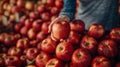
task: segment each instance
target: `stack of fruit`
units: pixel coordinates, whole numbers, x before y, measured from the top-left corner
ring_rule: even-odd
[[[11,31],[7,32],[4,32],[0,33],[0,67],[120,67],[120,52],[119,54],[120,48],[120,27],[113,28],[110,32],[107,32],[102,25],[98,24],[93,24],[90,26],[88,31],[84,31],[85,29],[85,25],[83,21],[79,20],[72,20],[71,22],[61,21],[55,23],[52,27],[52,31],[48,33],[48,27],[52,20],[54,20],[58,15],[63,6],[63,0],[39,0],[35,3],[30,1],[18,0],[2,0],[1,2],[0,0],[1,5],[0,16],[2,19],[0,17],[0,22],[5,22],[6,19],[7,23],[2,24],[5,25],[9,27],[14,27]]]

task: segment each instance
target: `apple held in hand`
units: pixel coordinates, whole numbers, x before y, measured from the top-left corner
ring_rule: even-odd
[[[64,21],[59,21],[55,23],[52,25],[52,27],[51,36],[53,40],[58,41],[61,39],[65,39],[68,38],[70,31],[70,24],[68,22]]]
[[[92,37],[88,36],[84,36],[81,41],[80,43],[80,47],[88,51],[93,54],[94,54],[98,51],[97,50],[98,45],[97,40]]]
[[[118,48],[116,42],[110,39],[106,40],[104,40],[99,43],[98,48],[98,53],[101,55],[111,58],[116,57],[118,50]]]
[[[92,64],[91,67],[111,67],[111,63],[110,62],[106,57],[102,56],[97,56],[92,60]]]
[[[71,59],[74,49],[71,43],[64,41],[63,41],[59,43],[56,48],[56,57],[61,60],[66,61],[66,62],[71,60]]]
[[[60,60],[56,58],[51,58],[53,59],[50,59],[47,63],[45,67],[64,67],[64,63]]]
[[[46,63],[51,59],[51,56],[48,54],[44,52],[40,52],[40,54],[38,54],[35,60],[35,62],[36,66],[41,67],[45,67]]]
[[[99,24],[92,24],[89,28],[87,34],[88,32],[88,35],[93,37],[97,39],[101,38],[104,34],[105,33],[105,29],[103,25]]]
[[[89,66],[91,62],[91,55],[88,53],[89,52],[81,48],[78,49],[76,49],[73,54],[72,57],[71,64],[73,65],[70,67],[89,67]]]
[[[116,41],[120,41],[120,27],[115,27],[117,28],[113,28],[110,32],[110,38]]]

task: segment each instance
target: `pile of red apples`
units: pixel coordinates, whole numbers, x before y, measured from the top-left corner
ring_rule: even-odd
[[[48,32],[48,27],[52,20],[54,20],[59,14],[64,5],[63,0],[39,0],[36,2],[33,0],[29,1],[21,0],[2,0],[1,2],[0,0],[1,5],[0,6],[0,22],[4,22],[3,20],[7,21],[7,23],[3,23],[4,26],[0,29],[8,29],[3,32],[4,31],[1,31],[0,36],[0,67],[120,67],[120,26],[113,28],[108,32],[103,25],[99,24],[93,24],[92,23],[88,30],[89,31],[85,31],[85,25],[83,21],[79,20],[75,20],[75,19],[69,22],[65,21],[59,21],[52,25],[52,28],[51,32]]]

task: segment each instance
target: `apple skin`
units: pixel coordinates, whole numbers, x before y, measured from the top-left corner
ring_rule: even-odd
[[[91,58],[92,60],[90,53],[87,51],[81,48],[77,48],[79,49],[76,49],[72,55],[71,64],[73,65],[70,67],[74,66],[72,67],[89,67],[89,66],[91,62]],[[83,60],[84,60],[84,61],[83,62]]]
[[[98,44],[97,40],[94,38],[86,35],[86,36],[83,37],[80,43],[80,47],[88,51],[93,54],[95,54],[97,52]]]
[[[20,59],[16,56],[7,56],[7,58],[5,60],[5,65],[8,66],[12,66],[21,67],[21,63]]]
[[[64,21],[58,21],[56,22],[52,25],[51,38],[56,41],[60,41],[62,39],[67,39],[69,37],[70,31],[70,24],[68,22]],[[63,32],[64,32],[64,33],[63,34]]]
[[[73,20],[72,22],[71,20],[70,27],[72,31],[75,31],[79,33],[83,33],[85,29],[85,25],[83,21],[81,20]]]
[[[56,0],[55,2],[55,6],[60,9],[64,8],[63,7],[63,0]]]
[[[8,54],[8,55],[12,56],[16,56],[20,57],[22,54],[22,50],[19,48],[15,47],[11,47],[10,49],[9,47]]]
[[[24,36],[26,36],[29,29],[30,28],[28,28],[25,26],[23,26],[20,30],[20,34]]]
[[[30,19],[26,19],[24,22],[25,28],[26,26],[29,30],[31,28],[33,23],[33,19],[29,18]]]
[[[27,67],[38,67],[35,65],[26,65],[28,66],[24,66]]]
[[[15,46],[15,40],[14,36],[10,35],[9,35],[5,37],[3,43],[4,41],[4,45],[7,47]]]
[[[91,65],[91,67],[112,67],[111,64],[111,63],[106,57],[102,56],[95,56],[97,57],[93,58]]]
[[[37,32],[32,28],[30,28],[27,33],[28,38],[32,40],[36,39]]]
[[[100,39],[105,33],[105,29],[103,25],[99,24],[91,24],[91,25],[88,30],[87,34],[90,36],[95,37],[93,38]]]
[[[81,34],[78,34],[78,33],[74,31],[70,31],[69,37],[68,37],[67,41],[71,43],[73,46],[77,46],[79,43],[81,38]]]
[[[51,58],[53,59],[50,59],[47,63],[45,67],[64,67],[64,63],[60,60],[56,58]]]
[[[21,65],[24,66],[27,64],[26,60],[26,58],[27,60],[26,55],[21,55],[20,57]]]
[[[102,55],[107,57],[112,58],[116,57],[118,50],[118,48],[116,42],[110,39],[106,39],[108,40],[104,40],[99,43],[98,47],[98,51],[99,55]]]
[[[120,27],[116,27],[116,28],[111,29],[110,34],[110,38],[114,40],[119,42],[120,40]]]
[[[46,7],[43,3],[41,6],[40,4],[37,8],[37,10],[39,13],[40,14],[46,11]]]
[[[56,7],[52,7],[50,11],[51,14],[54,15],[58,15],[58,14],[60,10]]]
[[[38,49],[36,48],[28,48],[26,53],[26,57],[28,60],[32,60],[36,58],[36,57],[39,53]]]
[[[41,46],[41,50],[47,53],[54,53],[57,45],[57,43],[49,37],[48,37],[42,41]]]
[[[49,21],[50,20],[50,16],[51,17],[49,12],[43,12],[41,15],[41,19],[44,21]]]
[[[35,62],[36,66],[41,67],[45,67],[46,63],[51,59],[51,56],[48,54],[44,52],[40,52],[40,54],[38,54],[35,60]]]
[[[47,7],[48,6],[52,6],[50,7],[54,6],[54,4],[55,0],[46,0]]]
[[[41,27],[41,31],[45,34],[47,34],[45,35],[49,34],[48,29],[50,22],[49,21],[47,22],[43,22],[42,26]]]
[[[59,43],[56,48],[56,57],[61,60],[66,61],[66,62],[71,60],[72,55],[74,50],[74,48],[71,43],[70,43],[66,41],[63,41]]]
[[[23,50],[27,48],[29,48],[29,42],[28,38],[22,38],[18,39],[16,43],[16,47],[22,49]]]
[[[36,38],[36,39],[40,41],[44,40],[47,36],[48,35],[46,35],[41,31],[37,33]]]
[[[41,29],[42,24],[42,20],[35,20],[32,25],[32,28],[36,31],[40,31]]]

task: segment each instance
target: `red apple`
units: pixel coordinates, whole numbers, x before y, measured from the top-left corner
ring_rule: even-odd
[[[80,41],[81,37],[82,36],[74,31],[70,31],[70,34],[68,38],[68,41],[74,45],[78,45]]]
[[[32,28],[36,31],[40,31],[41,29],[42,24],[42,20],[35,20],[32,25]]]
[[[31,28],[32,27],[33,19],[26,19],[24,23],[26,24],[24,25],[28,28]]]
[[[49,12],[43,12],[41,15],[41,19],[44,21],[49,21],[50,20],[50,16],[51,17]]]
[[[42,4],[43,5],[39,5],[37,8],[38,12],[41,13],[45,12],[46,10],[46,6]]]
[[[52,7],[50,11],[52,15],[58,15],[58,14],[60,10],[56,7]]]
[[[103,25],[99,24],[92,24],[89,28],[87,34],[88,32],[88,35],[93,37],[97,39],[101,38],[104,34],[105,33],[105,29]]]
[[[39,33],[38,31],[36,38],[40,41],[41,41],[47,37],[47,35],[45,35],[41,30]]]
[[[116,57],[118,50],[118,48],[116,42],[110,39],[106,40],[104,40],[99,43],[98,48],[98,53],[101,55],[111,58]]]
[[[40,52],[42,53],[38,54],[35,60],[35,63],[37,67],[45,67],[46,63],[51,59],[51,56],[48,54],[44,52]]]
[[[28,1],[25,3],[25,9],[30,11],[34,10],[33,7],[34,9],[34,4],[32,2]]]
[[[56,58],[51,58],[53,59],[50,59],[47,63],[45,67],[64,67],[64,65],[62,61]]]
[[[32,27],[30,30],[29,28],[27,35],[29,39],[36,39],[36,35],[37,33]]]
[[[28,60],[32,60],[35,59],[39,52],[37,48],[29,48],[28,50],[27,48],[26,57]]]
[[[22,38],[18,40],[16,44],[16,47],[21,49],[25,49],[29,47],[29,43],[28,38]]]
[[[112,67],[110,62],[106,57],[102,56],[95,56],[97,57],[93,58],[91,65],[91,67]]]
[[[51,22],[44,22],[41,27],[41,31],[45,34],[48,34],[48,27],[50,23]]]
[[[70,24],[68,22],[64,21],[57,21],[59,22],[55,22],[52,26],[51,36],[53,40],[58,41],[61,39],[65,39],[69,37],[70,29]],[[64,33],[63,34],[63,32],[64,32]]]
[[[36,47],[38,42],[40,41],[38,40],[34,39],[36,40],[31,40],[29,41],[30,47]]]
[[[15,45],[15,41],[14,37],[15,36],[10,35],[6,36],[4,40],[4,44],[6,47],[10,47]]]
[[[88,51],[93,54],[94,54],[98,51],[97,50],[98,45],[97,40],[92,37],[88,36],[84,36],[81,41],[80,46],[82,48]]]
[[[51,21],[55,20],[58,16],[57,15],[53,15],[52,17],[51,15]]]
[[[5,60],[5,65],[8,66],[12,66],[21,67],[21,63],[19,58],[16,56],[8,56]]]
[[[28,66],[24,66],[27,67],[38,67],[34,65],[26,65]]]
[[[25,26],[23,26],[20,30],[20,34],[24,36],[26,36],[29,29]]]
[[[1,33],[0,36],[0,42],[2,42],[3,43],[5,38],[9,35],[6,33]]]
[[[120,62],[117,62],[115,65],[115,67],[120,67]]]
[[[34,20],[38,18],[39,17],[38,13],[34,11],[35,12],[30,12],[29,14],[29,18],[34,19]]]
[[[76,49],[72,55],[72,58],[71,63],[73,67],[89,67],[89,66],[91,62],[91,55],[88,53],[89,52],[81,48],[77,49]]]
[[[63,41],[59,43],[56,48],[56,57],[60,59],[61,60],[66,61],[70,61],[73,53],[74,49],[71,43],[64,41]]]
[[[48,53],[54,53],[57,45],[57,43],[49,37],[45,39],[44,39],[41,44],[41,50]]]
[[[9,47],[8,54],[8,55],[12,56],[16,56],[20,57],[22,54],[22,50],[19,48],[15,47],[11,47],[10,49]]]
[[[110,38],[116,41],[120,41],[120,27],[115,27],[117,28],[113,28],[110,32]]]
[[[54,4],[55,0],[46,0],[47,6],[54,6]]]
[[[60,9],[63,8],[63,3],[64,5],[63,0],[56,0],[55,2],[55,6]]]
[[[72,22],[71,20],[70,27],[72,31],[75,31],[79,33],[83,33],[85,29],[85,25],[83,21],[79,20],[73,20]]]
[[[19,24],[15,24],[14,27],[15,32],[19,32],[22,27],[22,25],[18,23]]]
[[[22,0],[18,0],[16,4],[18,7],[23,8],[25,7],[25,2]]]

